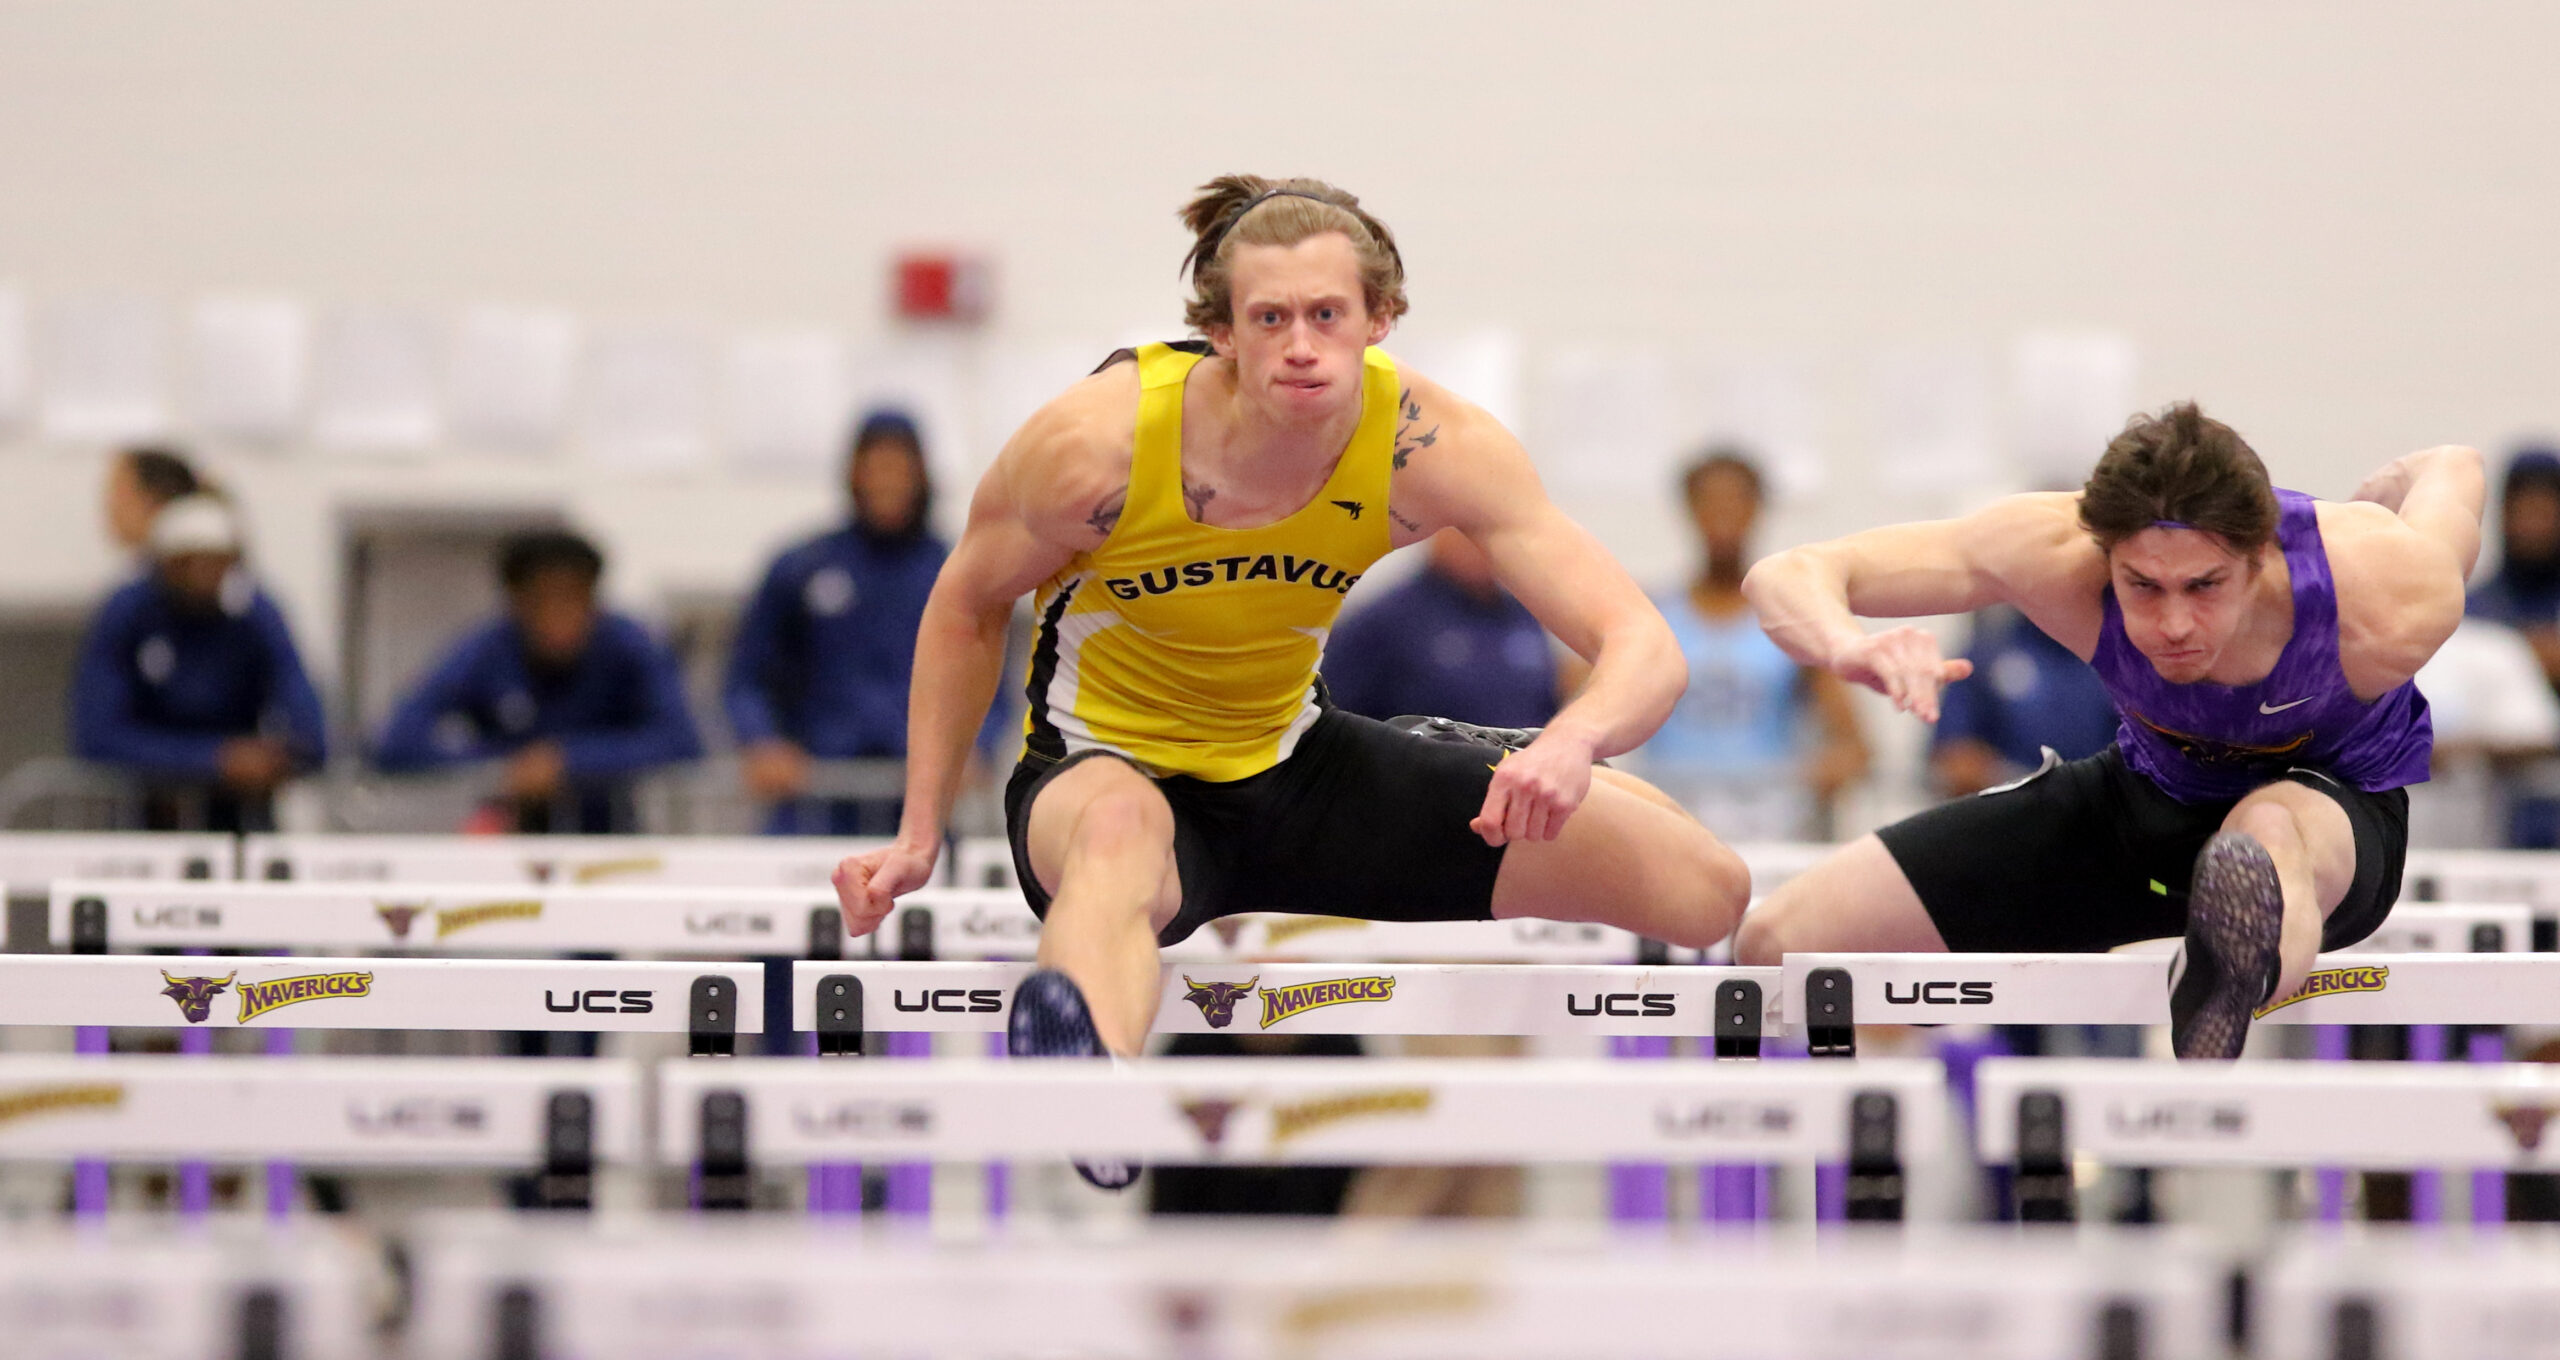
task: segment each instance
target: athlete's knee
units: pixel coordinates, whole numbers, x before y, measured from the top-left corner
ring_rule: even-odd
[[[1133,780],[1099,791],[1080,811],[1070,836],[1070,856],[1114,857],[1150,853],[1170,853],[1174,830],[1171,811],[1163,796],[1145,783]]]
[[[2273,857],[2280,860],[2300,853],[2302,840],[2300,824],[2291,809],[2271,798],[2244,800],[2228,814],[2222,826],[2222,831],[2244,835],[2255,841]]]
[[[1792,944],[1788,927],[1790,914],[1779,901],[1766,900],[1744,915],[1735,934],[1734,952],[1737,963],[1747,966],[1778,966]]]
[[[1684,837],[1677,880],[1685,885],[1689,910],[1681,914],[1688,938],[1667,941],[1688,948],[1707,948],[1731,936],[1750,899],[1751,877],[1748,865],[1728,846],[1701,827],[1695,835]]]

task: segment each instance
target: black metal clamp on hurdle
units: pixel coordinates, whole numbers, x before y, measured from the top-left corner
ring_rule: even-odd
[[[1737,979],[1719,984],[1715,990],[1714,1031],[1714,1056],[1718,1058],[1758,1058],[1760,1054],[1764,997],[1758,982],[1746,979]]]
[[[748,1158],[748,1102],[738,1090],[712,1090],[704,1093],[699,1114],[699,1148],[697,1162],[699,1205],[704,1211],[745,1211],[751,1207],[753,1178]]]
[[[2030,1090],[2020,1093],[2016,1114],[2016,1146],[2013,1191],[2018,1220],[2027,1223],[2068,1223],[2076,1220],[2076,1189],[2069,1154],[2067,1108],[2059,1093],[2051,1090]]]
[[[1807,1056],[1817,1058],[1855,1058],[1856,1048],[1851,980],[1845,969],[1833,967],[1815,969],[1806,974],[1804,1009]]]
[[[707,975],[695,978],[690,991],[689,1029],[689,1054],[696,1057],[711,1056],[727,1057],[735,1055],[738,1023],[739,991],[732,978],[721,975]]]
[[[1897,1099],[1891,1092],[1871,1090],[1853,1094],[1849,1114],[1849,1150],[1845,1213],[1851,1222],[1901,1222],[1904,1217],[1906,1194],[1904,1171],[1899,1158],[1899,1112]]]
[[[543,1164],[534,1186],[533,1207],[544,1210],[585,1211],[593,1209],[595,1160],[594,1101],[587,1091],[554,1091],[546,1103],[543,1148]]]

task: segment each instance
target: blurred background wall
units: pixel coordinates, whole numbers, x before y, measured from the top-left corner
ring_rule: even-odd
[[[2085,465],[2122,408],[2195,395],[2253,439],[2284,483],[2335,496],[2392,454],[2443,440],[2489,447],[2560,424],[2560,186],[2557,10],[2530,5],[1575,4],[778,3],[101,3],[0,5],[0,602],[20,613],[79,610],[124,570],[95,524],[101,449],[156,424],[191,443],[249,507],[257,560],[326,684],[342,664],[351,525],[413,526],[493,510],[579,521],[614,554],[610,593],[647,611],[743,594],[770,548],[839,513],[833,423],[869,397],[923,404],[953,528],[970,478],[1023,413],[1117,342],[1177,333],[1178,204],[1222,170],[1317,174],[1352,188],[1402,236],[1415,310],[1393,347],[1514,421],[1563,499],[1650,580],[1677,577],[1690,553],[1668,472],[1708,434],[1742,434],[1782,466],[1770,546],[1954,505]],[[993,262],[993,308],[978,326],[902,327],[889,316],[890,260],[913,247],[954,248]],[[279,356],[262,411],[206,411],[202,368]],[[511,392],[505,355],[540,357],[553,377]],[[107,390],[149,380],[158,406]]]

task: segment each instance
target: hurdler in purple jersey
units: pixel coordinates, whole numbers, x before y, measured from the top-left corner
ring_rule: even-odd
[[[2091,664],[2120,715],[2117,741],[2128,766],[2183,803],[2238,799],[2290,769],[2309,768],[2362,791],[2381,792],[2427,779],[2432,736],[2425,698],[2406,680],[2369,702],[2356,697],[2341,668],[2336,591],[2312,496],[2279,489],[2277,539],[2291,583],[2294,629],[2265,679],[2249,684],[2170,683],[2133,644],[2113,588],[2103,595],[2104,622]]]
[[[2486,489],[2477,453],[2445,446],[2396,459],[2340,503],[2273,488],[2256,453],[2229,428],[2185,404],[2135,420],[2110,444],[2081,492],[2009,497],[1960,520],[1892,526],[1764,559],[1745,585],[1771,637],[1798,660],[1879,690],[1913,715],[1935,722],[1942,688],[1968,680],[1970,664],[1943,659],[1932,636],[1909,626],[1868,634],[1857,619],[1947,613],[2006,603],[2094,667],[2121,717],[2115,746],[2080,761],[2053,756],[2027,778],[1929,810],[1854,842],[1773,893],[1744,920],[1736,944],[1742,962],[1771,964],[1788,952],[1885,950],[2076,951],[2183,935],[2169,979],[2174,1046],[2181,1057],[2236,1057],[2259,1007],[2301,986],[2317,953],[2368,936],[2395,903],[2406,844],[2406,785],[2426,779],[2432,728],[2412,677],[2459,622]]]

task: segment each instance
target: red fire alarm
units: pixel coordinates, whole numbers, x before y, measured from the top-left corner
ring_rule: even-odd
[[[985,318],[992,303],[992,268],[984,257],[956,252],[927,250],[902,253],[894,263],[894,291],[896,315],[905,321],[976,322]]]

